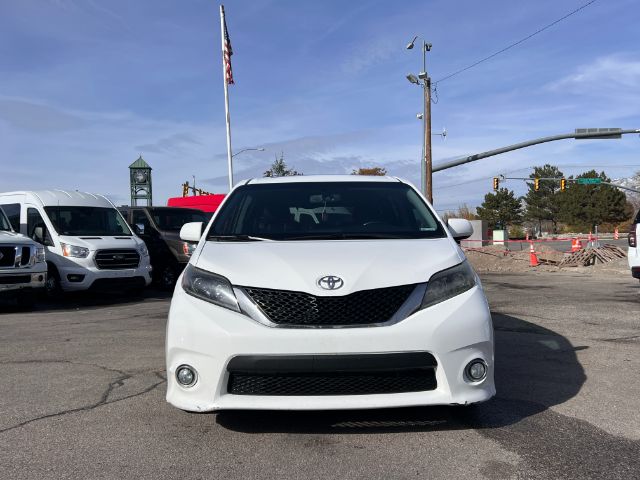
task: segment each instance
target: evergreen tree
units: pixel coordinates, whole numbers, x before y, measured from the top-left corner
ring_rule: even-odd
[[[481,206],[476,209],[477,213],[480,218],[488,221],[490,228],[505,228],[510,224],[519,224],[522,220],[522,206],[519,199],[515,197],[514,192],[505,188],[501,188],[495,193],[487,193]]]
[[[533,182],[528,185],[528,193],[523,197],[526,209],[525,218],[531,221],[537,222],[541,231],[543,221],[550,221],[553,226],[553,232],[557,233],[557,225],[560,213],[560,201],[558,193],[560,192],[560,181],[550,181],[540,180],[539,185],[539,190],[535,192]],[[534,172],[530,174],[530,178],[562,178],[563,174],[557,167],[547,164],[541,167],[534,167]]]
[[[263,177],[271,177],[292,176],[303,175],[292,168],[288,168],[284,160],[282,152],[280,158],[276,158],[270,169],[264,172]]]
[[[584,185],[568,181],[566,191],[559,194],[560,204],[560,219],[575,229],[583,231],[590,231],[596,225],[607,223],[617,224],[626,220],[631,216],[632,212],[624,193],[612,186],[599,184]],[[575,178],[600,178],[605,182],[611,181],[603,171],[599,175],[594,169],[579,175]]]

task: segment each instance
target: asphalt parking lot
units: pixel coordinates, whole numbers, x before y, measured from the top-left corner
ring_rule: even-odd
[[[496,338],[498,396],[490,402],[470,407],[437,407],[387,410],[302,413],[228,412],[217,414],[189,414],[165,404],[164,330],[170,297],[151,290],[142,298],[104,297],[72,297],[56,304],[45,304],[30,312],[11,311],[0,314],[0,350],[2,394],[0,400],[0,465],[2,478],[229,478],[545,478],[639,478],[640,470],[640,285],[628,275],[600,277],[561,273],[483,274],[483,281],[492,308]]]

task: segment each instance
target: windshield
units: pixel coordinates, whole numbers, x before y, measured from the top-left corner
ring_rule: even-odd
[[[12,229],[9,221],[4,213],[4,212],[0,207],[0,231],[12,231]]]
[[[155,207],[149,209],[154,222],[160,230],[171,231],[179,231],[184,224],[191,222],[200,222],[207,223],[208,219],[207,215],[199,210],[178,208],[159,208]]]
[[[131,236],[131,232],[126,223],[117,210],[113,208],[93,207],[61,206],[48,206],[45,210],[58,234],[62,235],[77,236]]]
[[[296,183],[259,184],[241,186],[233,192],[216,217],[207,238],[211,240],[258,240],[262,239],[287,240],[380,238],[441,238],[446,236],[443,228],[424,202],[412,188],[400,182],[302,182]]]

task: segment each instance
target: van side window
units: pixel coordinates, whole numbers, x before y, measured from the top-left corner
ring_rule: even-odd
[[[43,219],[37,209],[33,208],[27,208],[27,235],[33,240],[46,246],[54,246],[53,242]]]
[[[4,212],[9,220],[14,231],[20,232],[20,203],[14,203],[12,204],[5,204],[1,205]]]

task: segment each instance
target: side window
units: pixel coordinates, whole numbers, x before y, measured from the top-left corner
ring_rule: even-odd
[[[11,204],[3,204],[2,208],[10,222],[12,227],[15,232],[20,232],[20,204],[16,203]]]
[[[44,221],[37,209],[33,208],[27,208],[27,232],[28,236],[37,242],[47,246],[52,246],[54,245]]]

